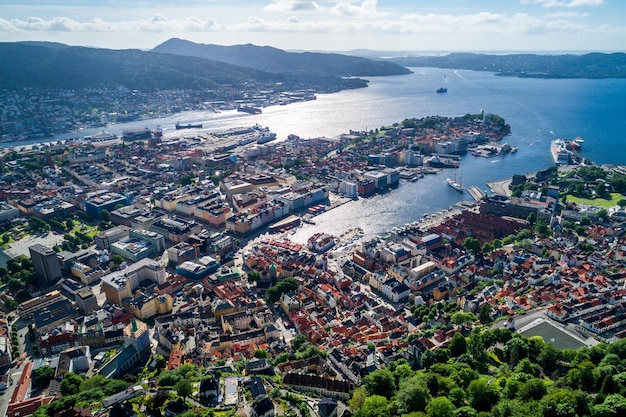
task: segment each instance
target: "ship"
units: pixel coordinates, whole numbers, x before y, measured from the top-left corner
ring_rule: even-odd
[[[203,125],[201,124],[191,124],[181,125],[180,123],[176,123],[175,127],[177,130],[186,129],[198,129],[203,127]]]
[[[241,112],[245,112],[251,114],[261,114],[262,112],[261,108],[243,105],[241,105],[237,107],[237,111]]]
[[[447,92],[447,88],[446,87],[442,87],[438,89],[435,91],[438,93],[445,93]]]
[[[122,131],[122,139],[126,141],[131,141],[135,140],[148,139],[152,137],[152,133],[149,128],[145,127],[146,128],[141,128],[129,129]]]
[[[569,144],[573,150],[578,151],[579,151],[582,149],[582,145],[584,142],[585,141],[581,138],[579,137],[569,142]]]
[[[555,164],[560,165],[567,165],[571,163],[571,153],[567,150],[566,143],[561,139],[557,139],[552,141],[551,146],[551,151]]]
[[[163,130],[161,126],[159,125],[158,124],[153,132],[152,130],[152,133],[155,137],[160,138],[163,136]]]
[[[268,133],[266,133],[260,136],[256,139],[257,144],[262,144],[267,143],[276,139],[276,134],[272,132]]]
[[[91,142],[103,142],[107,141],[116,140],[118,139],[118,136],[114,134],[107,132],[103,130],[102,132],[91,136],[85,136],[85,140],[87,140]]]
[[[465,188],[463,187],[461,183],[456,181],[456,178],[447,178],[447,185],[456,190],[460,192],[464,192]]]
[[[312,251],[322,253],[328,250],[335,245],[335,241],[334,236],[326,233],[316,233],[310,237],[307,241],[308,248]]]

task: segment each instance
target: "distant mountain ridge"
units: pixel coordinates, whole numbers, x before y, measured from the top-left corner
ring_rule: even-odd
[[[537,78],[626,78],[626,53],[591,53],[580,55],[567,54],[561,55],[520,54],[494,55],[470,53],[452,53],[444,56],[406,56],[393,58],[388,61],[411,67],[432,67],[456,69],[464,69],[493,72],[498,75]]]
[[[223,46],[211,44],[200,44],[176,38],[172,38],[151,50],[156,52],[187,56],[193,56],[273,73],[292,74],[320,74],[345,77],[350,76],[380,76],[410,74],[410,70],[396,63],[354,56],[329,53],[307,52],[289,52],[269,46],[258,46],[250,44],[230,46]]]

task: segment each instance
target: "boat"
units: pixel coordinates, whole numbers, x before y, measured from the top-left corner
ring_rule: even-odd
[[[152,134],[151,130],[148,127],[142,128],[129,129],[122,131],[122,139],[126,141],[131,141],[136,140],[147,139],[151,138]]]
[[[116,140],[118,139],[118,136],[114,134],[107,132],[103,130],[101,133],[98,133],[91,136],[85,136],[85,140],[87,140],[91,142],[103,142],[107,141]]]
[[[557,139],[552,141],[551,146],[551,151],[555,164],[560,165],[567,165],[571,163],[571,153],[567,150],[565,141],[561,139]]]
[[[321,253],[326,251],[335,245],[335,241],[334,236],[326,233],[316,233],[310,237],[307,241],[308,248],[312,251]]]
[[[152,133],[155,137],[159,138],[163,136],[163,130],[161,126],[159,125],[157,125],[155,129]]]
[[[448,177],[446,181],[447,181],[447,185],[456,190],[460,192],[464,192],[465,188],[463,187],[461,183],[456,181],[456,177],[454,178],[450,178]]]
[[[198,128],[202,128],[204,126],[201,124],[191,124],[181,125],[180,123],[176,123],[175,127],[177,130],[186,129]]]
[[[442,87],[438,89],[435,91],[438,93],[445,93],[447,92],[447,88],[446,87]]]
[[[578,151],[579,151],[582,149],[582,145],[584,142],[585,141],[581,138],[579,137],[569,142],[569,144],[573,150]]]
[[[237,111],[241,112],[245,112],[251,114],[261,114],[262,112],[261,108],[243,105],[241,105],[237,107]]]

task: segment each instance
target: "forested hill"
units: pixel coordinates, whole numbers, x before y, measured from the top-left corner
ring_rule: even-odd
[[[267,46],[258,46],[250,44],[230,46],[224,46],[209,44],[199,44],[177,38],[173,38],[155,47],[152,51],[187,56],[193,56],[274,73],[293,74],[320,74],[338,76],[381,76],[409,74],[411,71],[404,67],[395,63],[353,56],[330,53],[304,52],[290,52]]]
[[[626,78],[626,54],[622,53],[591,53],[583,55],[549,55],[527,54],[493,55],[466,53],[454,53],[444,56],[408,56],[392,58],[388,61],[411,67],[431,67],[475,70],[480,71],[490,71],[500,75],[539,78]]]
[[[135,50],[115,50],[70,46],[56,43],[34,42],[20,42],[16,43],[0,43],[0,87],[9,89],[36,88],[79,89],[118,86],[145,91],[185,89],[218,89],[223,87],[234,88],[253,85],[275,84],[280,83],[286,88],[312,88],[318,91],[336,91],[347,88],[363,87],[367,85],[366,81],[358,79],[344,79],[340,77],[321,74],[313,74],[307,78],[261,71],[195,57],[185,57],[168,54]]]

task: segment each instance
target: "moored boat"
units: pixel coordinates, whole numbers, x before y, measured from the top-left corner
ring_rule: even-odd
[[[447,181],[447,185],[456,190],[460,192],[464,192],[465,188],[463,186],[460,182],[457,182],[455,178],[447,178],[446,183]]]
[[[446,87],[442,87],[438,89],[435,91],[438,93],[445,93],[447,92],[447,88]]]

